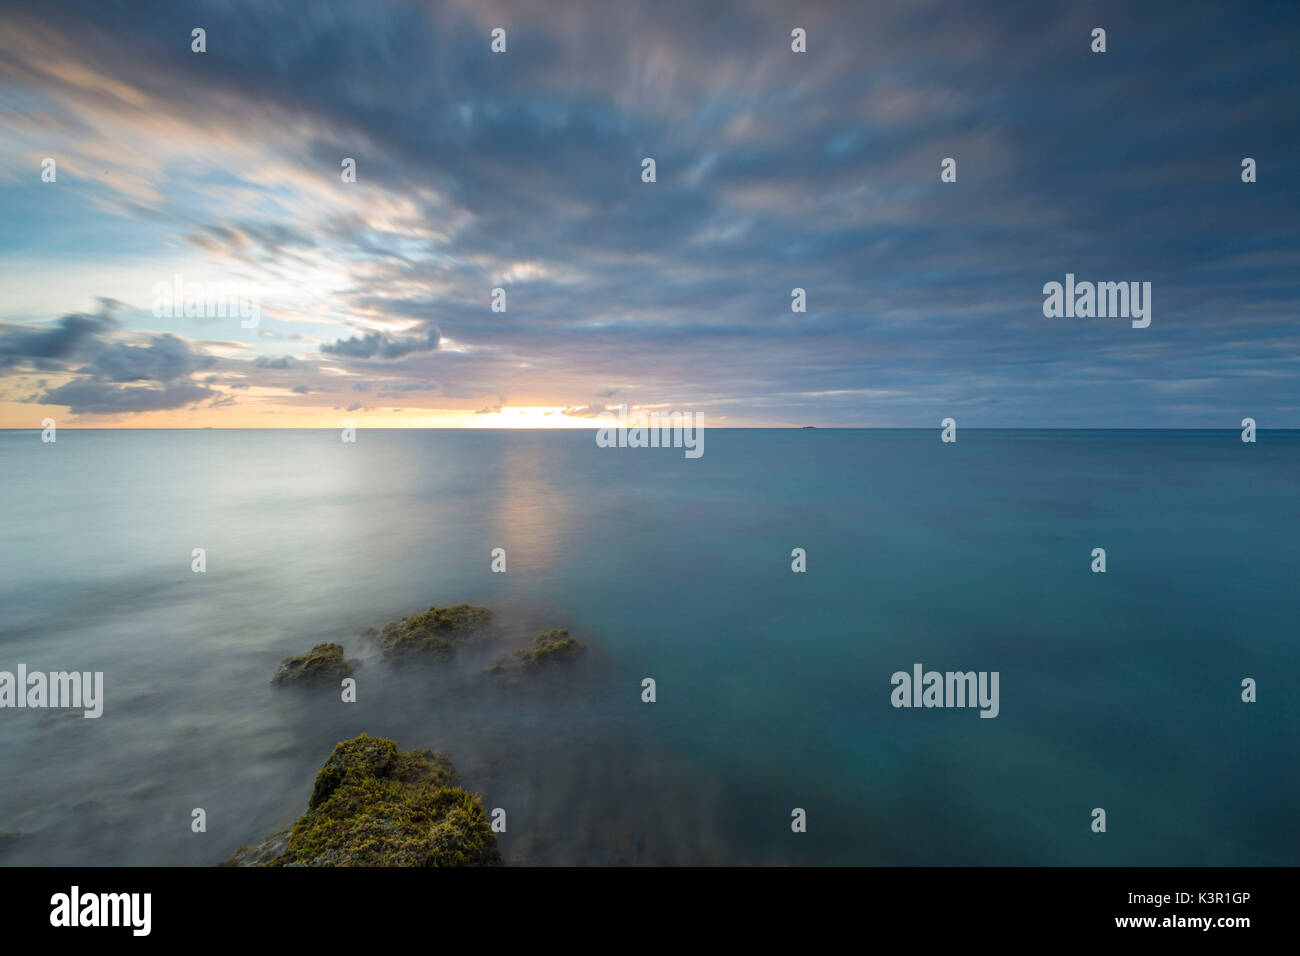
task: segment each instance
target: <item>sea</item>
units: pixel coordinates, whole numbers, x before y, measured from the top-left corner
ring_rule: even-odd
[[[700,458],[676,448],[600,448],[592,430],[359,430],[351,443],[337,430],[60,430],[51,444],[36,430],[0,430],[0,670],[103,672],[103,716],[88,720],[80,710],[0,708],[0,865],[210,865],[290,825],[305,811],[314,776],[337,742],[363,733],[445,753],[488,810],[503,809],[502,853],[512,865],[1300,865],[1300,432],[1261,430],[1250,444],[1235,430],[963,430],[948,444],[936,429],[708,429]],[[364,630],[437,605],[487,605],[495,625],[447,662],[391,664],[363,637]],[[998,673],[997,717],[971,707],[895,707],[894,674],[927,671]],[[333,685],[305,689],[271,682],[279,661],[333,641],[359,662],[355,703]],[[514,682],[497,679],[486,668],[550,628],[568,629],[587,649],[578,660]]]

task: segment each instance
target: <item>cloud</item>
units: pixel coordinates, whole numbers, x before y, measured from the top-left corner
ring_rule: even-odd
[[[175,409],[220,395],[215,390],[189,382],[175,383],[158,388],[143,386],[120,386],[105,382],[90,380],[77,380],[46,392],[38,401],[39,404],[66,406],[75,414],[115,414]]]
[[[149,337],[145,344],[137,345],[122,341],[108,342],[103,335],[116,326],[107,310],[97,317],[69,316],[62,319],[53,344],[49,338],[35,341],[36,348],[45,352],[56,351],[65,358],[84,354],[87,363],[71,371],[77,377],[56,387],[48,388],[33,399],[37,404],[67,406],[75,414],[117,414],[175,409],[208,399],[216,406],[222,405],[222,392],[204,385],[189,380],[194,373],[213,366],[216,360],[176,335],[166,333]],[[25,340],[30,347],[33,341],[30,337]]]
[[[101,300],[101,311],[94,315],[79,313],[64,315],[54,326],[45,328],[21,326],[0,323],[0,367],[28,366],[41,370],[57,370],[62,368],[65,361],[73,360],[98,346],[101,336],[117,325],[112,313],[117,304],[109,300]]]
[[[593,418],[597,417],[609,409],[604,403],[599,403],[586,406],[579,406],[562,409],[561,414],[568,417],[583,418]]]
[[[414,353],[432,351],[438,348],[441,336],[437,327],[431,325],[415,334],[397,334],[377,331],[321,345],[320,351],[324,353],[349,358],[369,359],[373,358],[388,359],[400,358]]]
[[[561,409],[561,414],[567,417],[582,418],[595,418],[607,411],[613,410],[617,406],[609,406],[604,400],[612,397],[619,392],[618,388],[612,387],[598,391],[595,400],[587,406],[575,406]]]
[[[212,366],[215,360],[210,356],[192,350],[186,341],[172,334],[154,336],[148,345],[138,346],[120,342],[104,347],[81,372],[89,372],[98,380],[121,383],[144,381],[170,382],[176,378],[185,377]]]
[[[262,355],[255,358],[253,364],[259,368],[283,370],[295,367],[298,363],[290,356],[280,356],[274,357]]]

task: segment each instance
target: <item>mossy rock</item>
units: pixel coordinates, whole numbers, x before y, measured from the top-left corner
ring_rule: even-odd
[[[365,636],[380,647],[388,657],[400,660],[415,657],[427,657],[439,660],[449,659],[453,654],[457,644],[489,625],[492,615],[488,608],[462,604],[446,607],[430,607],[427,611],[388,623],[381,630],[367,629]]]
[[[391,778],[405,784],[418,785],[429,783],[440,787],[455,786],[459,783],[454,767],[447,756],[427,750],[415,750],[401,754],[392,740],[362,734],[351,740],[340,742],[317,775],[307,809],[312,810],[325,801],[341,786],[350,781],[371,778]]]
[[[241,846],[227,859],[214,865],[220,867],[261,866],[272,865],[284,853],[292,829],[286,828],[256,846]]]
[[[321,643],[312,648],[310,652],[283,660],[273,679],[275,683],[297,683],[310,684],[336,681],[351,675],[355,671],[356,663],[345,658],[343,647],[336,643]]]
[[[283,834],[255,848],[241,847],[224,865],[319,866],[483,866],[503,863],[482,799],[460,788],[451,760],[427,750],[398,751],[393,741],[364,735],[339,743],[317,776],[308,810],[288,833],[277,856],[268,850]]]
[[[572,661],[582,654],[585,646],[564,629],[552,629],[551,631],[538,635],[531,646],[516,650],[512,656],[517,668],[527,672],[534,672],[561,662]],[[503,659],[487,669],[487,673],[502,678],[510,678],[512,672]]]

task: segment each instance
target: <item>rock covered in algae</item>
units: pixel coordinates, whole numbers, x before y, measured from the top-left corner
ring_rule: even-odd
[[[491,618],[490,609],[462,603],[447,607],[430,607],[427,611],[388,623],[380,631],[372,628],[365,632],[365,636],[380,647],[387,656],[397,660],[425,656],[440,660],[451,658],[457,644],[489,625]]]
[[[287,833],[278,834],[258,847],[242,847],[222,865],[321,866],[489,866],[502,864],[495,834],[479,797],[460,788],[454,767],[446,756],[426,750],[399,752],[393,740],[362,735],[339,743],[317,776],[307,811]]]
[[[514,657],[525,670],[532,670],[555,663],[574,659],[583,651],[583,645],[565,629],[553,629],[546,633],[538,635],[530,647],[515,651]]]
[[[345,658],[343,646],[336,643],[321,643],[312,648],[309,652],[282,661],[273,679],[277,683],[316,683],[339,680],[352,674],[356,666],[354,662]]]
[[[584,650],[584,645],[563,629],[553,629],[548,632],[538,635],[531,646],[514,651],[512,661],[518,671],[533,672],[560,662],[571,661],[578,657]],[[511,677],[512,671],[504,658],[487,670],[498,677]]]

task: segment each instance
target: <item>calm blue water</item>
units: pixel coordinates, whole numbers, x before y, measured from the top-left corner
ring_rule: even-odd
[[[1299,735],[1300,432],[1266,432],[1246,446],[1236,432],[972,431],[944,446],[934,431],[708,431],[702,459],[666,449],[600,449],[587,432],[363,431],[351,446],[334,431],[61,431],[53,446],[31,431],[0,432],[0,669],[104,670],[106,711],[99,721],[56,711],[0,711],[0,864],[208,864],[289,824],[304,810],[314,774],[337,741],[363,731],[446,752],[487,805],[508,810],[502,850],[515,862],[978,864],[1300,864]],[[361,630],[427,607],[467,600],[497,610],[502,643],[443,667],[394,670],[362,647]],[[1001,715],[890,707],[890,675],[917,662],[938,670],[999,670]],[[592,648],[579,667],[523,688],[498,688],[478,673],[492,656],[552,627],[566,627]],[[363,659],[357,704],[269,684],[278,660],[332,639]],[[1107,548],[1108,573],[1089,573],[1091,548]],[[790,572],[791,548],[807,549],[808,573]],[[1240,702],[1240,680],[1258,680],[1259,702]],[[508,573],[490,573],[492,548],[507,549]],[[1092,808],[1106,808],[1108,833],[1089,832]],[[808,833],[790,832],[793,807],[808,811]],[[192,548],[207,549],[207,574],[191,573]],[[657,680],[658,702],[641,703],[641,678]],[[190,832],[192,808],[207,810],[207,833]]]

